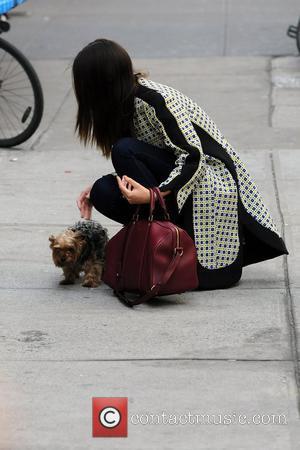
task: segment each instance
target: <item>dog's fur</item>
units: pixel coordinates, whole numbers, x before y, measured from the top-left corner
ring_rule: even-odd
[[[49,238],[54,264],[63,269],[64,278],[59,284],[74,284],[76,279],[80,277],[80,272],[84,272],[84,276],[82,286],[87,287],[97,287],[101,282],[101,277],[105,262],[105,247],[108,241],[108,236],[107,229],[102,227],[100,224],[92,220],[84,220],[76,223],[74,226],[70,227],[60,234],[56,236],[51,235]]]

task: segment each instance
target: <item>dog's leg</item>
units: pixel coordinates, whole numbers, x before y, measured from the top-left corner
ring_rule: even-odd
[[[103,266],[99,261],[95,261],[95,259],[89,259],[84,265],[84,271],[85,273],[83,281],[82,286],[87,287],[96,287],[100,285],[101,283],[101,278]]]
[[[76,279],[79,279],[80,277],[80,273],[82,270],[82,266],[77,264],[74,269],[74,275]]]
[[[104,264],[101,262],[97,262],[97,272],[96,276],[97,274],[99,284],[101,284],[102,278],[102,271],[103,273]]]
[[[75,283],[76,273],[74,273],[74,271],[72,267],[63,267],[63,274],[64,272],[65,279],[60,281],[60,284],[63,285],[73,284]]]

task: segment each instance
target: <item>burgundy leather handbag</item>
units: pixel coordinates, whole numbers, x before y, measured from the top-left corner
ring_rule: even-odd
[[[149,188],[150,194],[150,213],[148,219],[139,217],[139,205],[130,222],[124,226],[117,234],[110,239],[106,246],[106,257],[102,280],[113,289],[116,296],[129,307],[146,301],[156,296],[175,294],[198,288],[197,261],[197,256],[194,242],[187,232],[170,221],[165,202],[158,188]],[[154,220],[153,215],[157,200],[161,204],[164,216],[163,220]],[[131,299],[125,292],[139,294],[139,298]]]

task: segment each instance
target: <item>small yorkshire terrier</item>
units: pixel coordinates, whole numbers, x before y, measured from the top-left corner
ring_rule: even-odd
[[[101,283],[101,278],[105,260],[105,248],[109,239],[107,229],[102,227],[100,224],[92,220],[84,220],[78,222],[73,226],[68,228],[62,233],[56,236],[51,235],[49,238],[54,264],[63,269],[64,278],[59,284],[74,284],[76,279],[80,277],[80,272],[84,272],[84,276],[82,286],[87,287],[98,287]]]

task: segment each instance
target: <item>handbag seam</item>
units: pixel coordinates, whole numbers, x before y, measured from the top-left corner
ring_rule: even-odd
[[[147,228],[147,233],[144,242],[145,243],[144,245],[142,257],[142,262],[139,273],[138,282],[138,289],[141,290],[141,285],[142,277],[145,261],[145,255],[147,244],[148,239],[149,239],[150,228],[149,224]]]
[[[121,271],[120,269],[121,275],[121,279],[123,282],[123,278],[124,264],[126,262],[129,244],[129,238],[132,233],[133,228],[133,224],[131,223],[129,228],[127,231],[125,239],[125,244],[123,248],[123,252],[121,262]],[[120,286],[121,290],[123,288],[122,283]]]
[[[157,251],[158,247],[162,245],[162,244],[166,239],[166,237],[162,238],[161,238],[159,242],[158,242],[154,248],[152,253],[151,264],[151,273],[154,274],[153,263],[154,265],[154,252]],[[173,227],[172,226],[171,231],[172,237],[172,241],[175,240],[173,239],[174,235],[173,231],[174,231]],[[169,230],[170,230],[170,227],[164,227]],[[152,284],[153,282],[153,277],[152,279]]]

